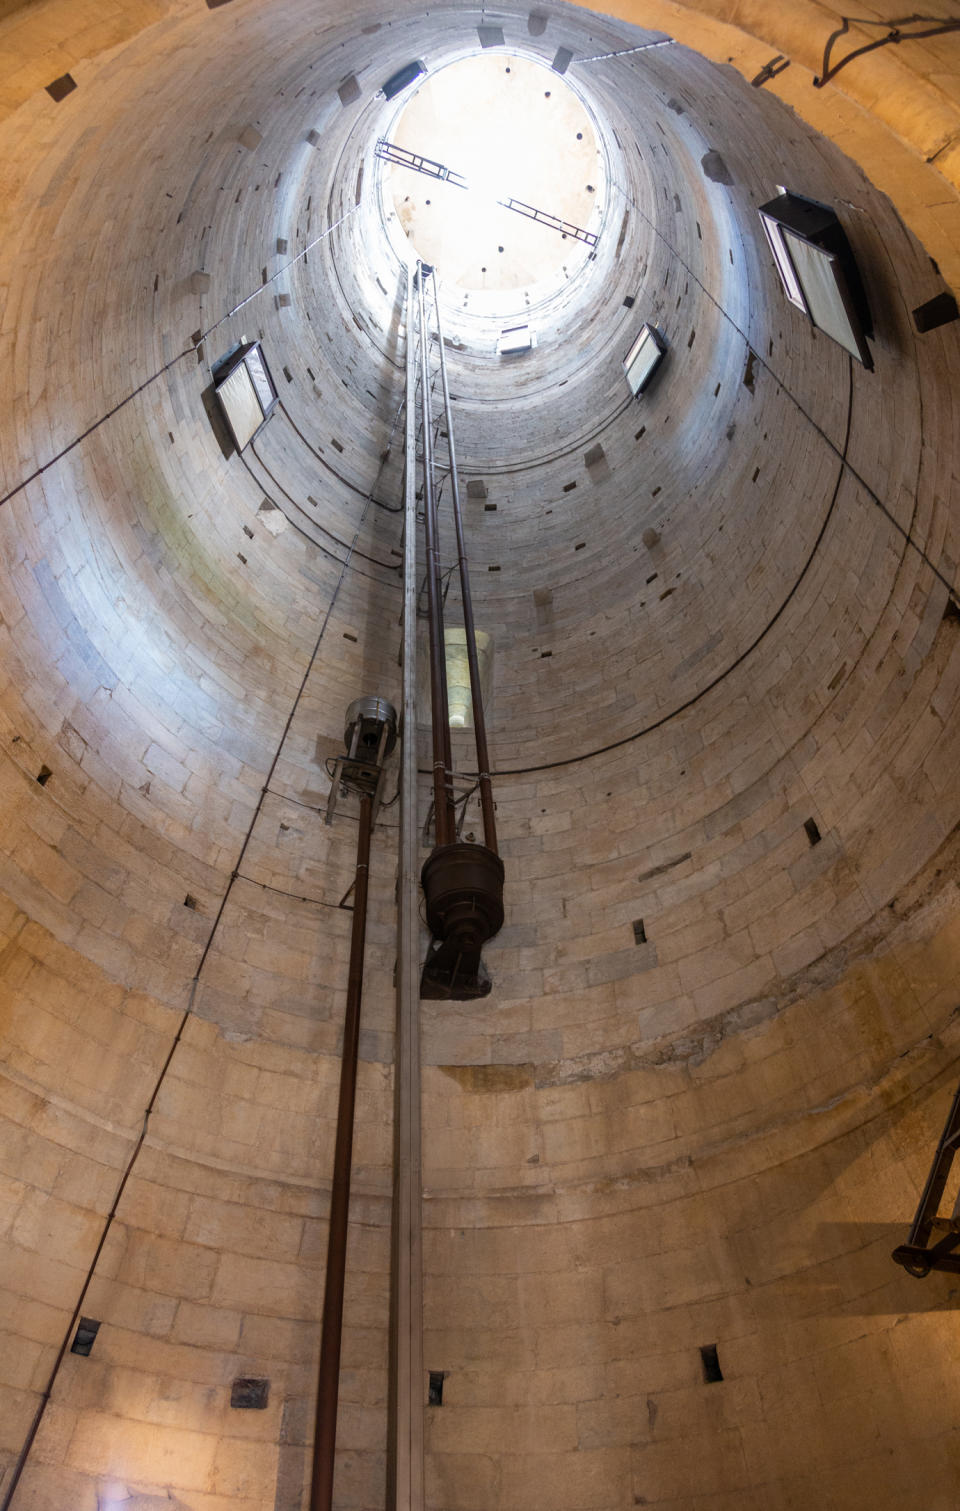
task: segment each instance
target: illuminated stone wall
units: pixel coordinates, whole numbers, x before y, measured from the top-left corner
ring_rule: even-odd
[[[680,47],[570,67],[605,130],[616,176],[597,262],[538,307],[538,350],[512,365],[492,358],[498,320],[448,305],[449,359],[463,475],[487,490],[466,502],[478,617],[496,639],[492,732],[508,923],[487,954],[495,988],[485,1003],[424,1003],[427,1368],[446,1372],[442,1407],[426,1408],[433,1511],[904,1505],[921,1461],[929,1505],[953,1505],[956,1455],[950,1280],[911,1281],[888,1258],[909,1222],[956,1075],[958,623],[945,611],[956,568],[957,324],[918,337],[909,311],[941,290],[957,197],[946,178],[918,161],[897,209],[831,144],[764,90]],[[5,1235],[0,1443],[7,1484],[76,1309],[102,1323],[89,1358],[65,1354],[12,1511],[294,1510],[304,1502],[349,932],[354,827],[348,807],[329,829],[319,813],[350,699],[398,692],[402,270],[381,236],[370,149],[389,113],[372,98],[383,78],[413,55],[437,64],[476,45],[474,13],[319,15],[306,3],[112,6],[108,22],[46,0],[0,22],[19,63],[5,85],[2,363],[5,379],[0,546]],[[372,1511],[385,1503],[396,808],[377,824],[348,1279],[337,1504]],[[755,208],[783,182],[837,205],[865,272],[876,322],[875,373],[865,373],[785,303],[760,236]],[[263,336],[283,405],[245,458],[224,455],[208,412],[211,363],[242,336]],[[507,39],[549,62],[561,44],[586,57],[643,40],[627,26],[566,8],[532,36],[525,13],[504,22]],[[871,168],[893,136],[854,92],[821,91],[815,109]],[[619,360],[646,317],[671,343],[660,381],[630,404]],[[945,205],[923,248],[902,225],[935,180]],[[235,1378],[270,1380],[265,1410],[230,1407]],[[700,1348],[715,1344],[724,1381],[705,1383]],[[78,87],[55,104],[42,86],[69,70]],[[738,42],[742,71],[777,33]],[[351,207],[363,162],[362,207],[302,256]],[[702,31],[712,57],[728,33],[713,20]]]

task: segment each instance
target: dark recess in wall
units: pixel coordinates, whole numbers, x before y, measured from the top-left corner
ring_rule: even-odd
[[[70,74],[66,73],[45,86],[47,92],[54,101],[58,103],[77,87],[76,82]]]
[[[723,1381],[723,1374],[719,1362],[717,1344],[701,1346],[700,1350],[703,1372],[704,1383],[718,1383]]]

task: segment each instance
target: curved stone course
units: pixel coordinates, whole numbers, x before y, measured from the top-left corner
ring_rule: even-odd
[[[908,1227],[956,1079],[958,727],[957,323],[918,335],[910,312],[956,280],[956,35],[872,52],[814,91],[830,7],[655,4],[616,20],[569,6],[502,16],[506,46],[549,64],[562,46],[608,153],[606,233],[576,279],[483,302],[441,285],[478,625],[495,639],[490,729],[508,921],[485,953],[495,987],[481,1003],[423,1002],[426,1368],[445,1373],[442,1408],[426,1407],[430,1511],[897,1509],[915,1494],[918,1463],[931,1508],[956,1501],[956,1343],[948,1275],[916,1283],[888,1259]],[[0,10],[3,201],[0,474],[0,936],[3,994],[0,1496],[43,1408],[10,1511],[300,1511],[306,1491],[349,939],[355,815],[322,820],[346,705],[364,691],[399,700],[404,268],[377,189],[373,145],[397,113],[376,89],[412,56],[436,66],[479,49],[476,12],[231,1],[117,0],[108,19],[49,0]],[[348,1264],[336,1505],[370,1511],[386,1504],[397,807],[384,807],[375,830]],[[784,300],[755,213],[782,183],[836,206],[862,268],[876,324],[869,374]],[[281,403],[250,449],[232,455],[211,417],[212,365],[242,338],[263,340]],[[620,361],[645,318],[668,339],[658,383],[632,403]],[[520,312],[538,327],[538,348],[513,364],[493,355],[502,319]],[[236,1378],[270,1380],[265,1410],[230,1408]],[[79,1314],[102,1323],[89,1358],[68,1351]],[[421,824],[428,814],[428,740],[420,728]],[[756,88],[750,82],[777,51],[791,66]],[[707,1383],[701,1350],[713,1345],[724,1379]],[[68,72],[77,86],[56,103],[45,87]],[[469,742],[454,734],[456,769],[469,773]],[[676,44],[604,58],[666,34]],[[474,796],[463,829],[480,834]]]

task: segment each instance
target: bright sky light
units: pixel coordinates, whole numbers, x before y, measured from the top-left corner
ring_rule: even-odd
[[[520,289],[556,276],[559,282],[582,264],[585,248],[496,204],[512,197],[577,225],[596,230],[604,192],[601,161],[591,121],[573,90],[551,68],[497,49],[453,64],[428,77],[404,109],[390,138],[394,143],[440,162],[467,178],[471,194],[400,167],[388,169],[388,191],[402,224],[421,256],[438,267],[443,278],[467,289]]]

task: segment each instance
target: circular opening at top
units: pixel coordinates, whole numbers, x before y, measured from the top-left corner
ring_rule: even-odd
[[[531,59],[501,53],[485,53],[454,62],[428,77],[398,116],[389,141],[402,152],[415,155],[427,172],[386,162],[383,189],[384,206],[392,206],[418,257],[435,266],[443,280],[467,291],[506,291],[562,284],[577,273],[590,254],[592,242],[581,239],[577,231],[596,236],[602,220],[605,179],[603,156],[594,123],[577,93],[552,70]]]

